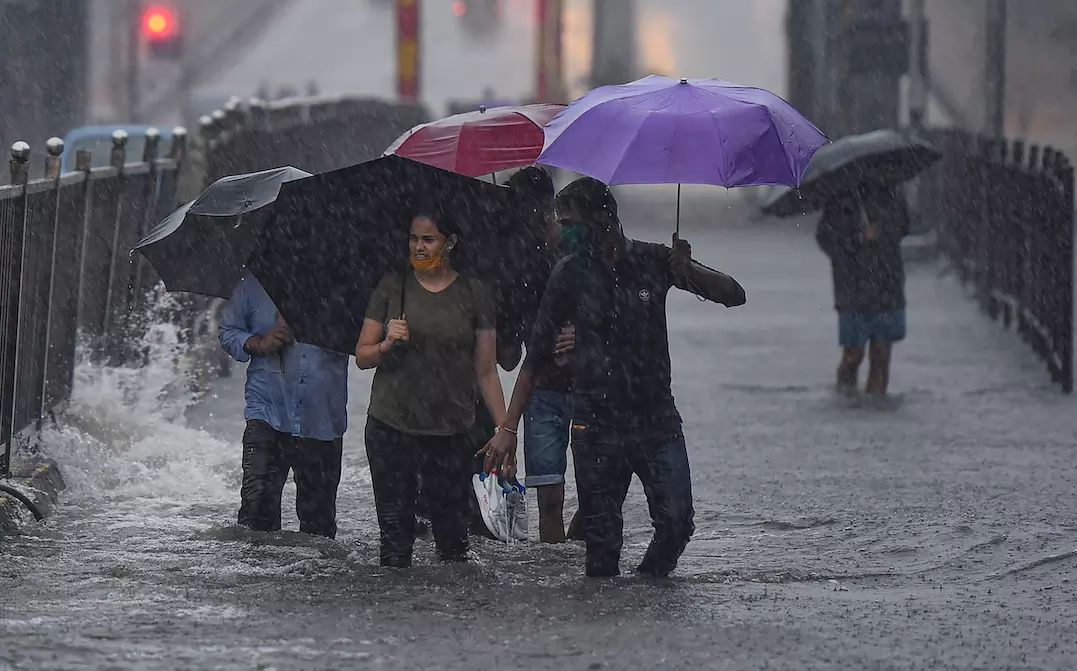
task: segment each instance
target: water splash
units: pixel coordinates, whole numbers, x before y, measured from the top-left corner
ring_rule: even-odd
[[[197,357],[182,328],[162,318],[179,308],[175,297],[158,290],[151,297],[137,348],[145,354],[144,366],[109,366],[94,362],[83,347],[77,358],[72,399],[58,424],[42,431],[42,451],[59,462],[74,497],[122,500],[134,511],[150,502],[168,507],[222,503],[233,498],[238,481],[237,460],[233,450],[221,440],[186,423],[185,412],[201,399],[192,384],[197,374]]]

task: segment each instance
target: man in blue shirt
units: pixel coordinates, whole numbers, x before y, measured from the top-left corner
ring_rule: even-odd
[[[302,532],[335,538],[336,530],[336,494],[341,473],[342,437],[347,427],[347,393],[348,355],[294,342],[290,330],[261,284],[248,269],[241,277],[220,323],[219,338],[224,351],[241,363],[249,362],[245,391],[245,411],[246,427],[243,438],[241,505],[237,523],[256,530],[273,531],[281,529],[281,495],[289,470],[293,470],[297,491],[297,514]]]

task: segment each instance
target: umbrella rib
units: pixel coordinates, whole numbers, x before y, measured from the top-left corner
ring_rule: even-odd
[[[616,181],[615,177],[620,170],[625,158],[632,143],[630,142],[624,145],[615,165],[616,165],[610,176],[608,184],[613,185]],[[668,103],[676,93],[676,88],[670,88],[662,104]],[[643,125],[647,121],[645,117],[634,133],[633,140],[638,137],[640,131]],[[625,109],[631,109],[626,100],[622,98],[616,101],[624,103]],[[667,169],[666,173],[668,176],[669,165],[667,162]],[[663,112],[656,112],[656,114],[662,114]]]
[[[719,173],[723,182],[728,181],[727,170],[727,159],[724,150],[723,134],[715,114],[715,110],[710,110],[709,114],[719,139],[718,146],[718,152],[720,155],[720,160],[718,163]]]
[[[786,139],[778,129],[778,125],[775,120],[773,114],[772,109],[765,105],[762,106],[766,112],[772,128],[778,136],[778,139],[783,151],[790,174],[794,179],[799,187],[802,175],[798,173],[794,164],[793,156],[786,144]]]
[[[587,151],[593,153],[596,146],[601,144],[601,142],[612,128],[612,124],[607,123],[604,127],[601,133],[595,135],[587,146]],[[607,184],[612,184],[614,176],[620,164],[628,145],[626,145],[626,149],[622,151],[622,154],[615,167],[607,178]],[[628,107],[625,103],[623,99],[617,99],[611,102],[616,102],[623,111],[627,111]],[[586,111],[577,118],[577,123],[585,115],[598,108],[596,106]]]

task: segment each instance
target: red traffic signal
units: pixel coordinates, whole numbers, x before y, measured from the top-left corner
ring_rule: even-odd
[[[172,7],[164,5],[152,5],[144,9],[141,19],[141,32],[146,38],[151,56],[162,59],[179,59],[182,55],[182,35],[177,13]]]
[[[142,23],[144,32],[151,40],[164,39],[176,36],[178,32],[178,21],[175,13],[170,7],[158,6],[150,6],[144,11]]]

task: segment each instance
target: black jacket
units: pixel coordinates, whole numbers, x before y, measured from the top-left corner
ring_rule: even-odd
[[[905,308],[905,273],[901,250],[901,241],[909,231],[909,218],[903,196],[893,188],[872,193],[861,200],[832,201],[825,209],[817,227],[816,239],[821,249],[831,259],[835,307],[839,311],[869,314]],[[869,222],[875,223],[880,232],[876,240],[863,240],[860,235]]]

